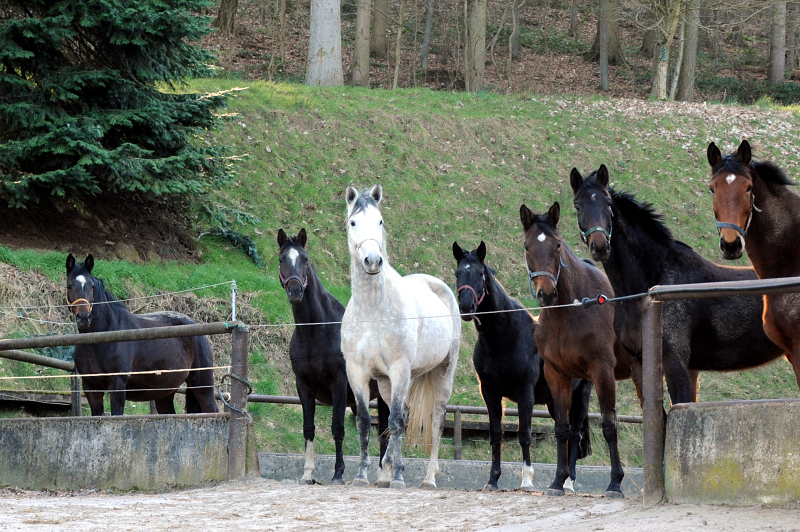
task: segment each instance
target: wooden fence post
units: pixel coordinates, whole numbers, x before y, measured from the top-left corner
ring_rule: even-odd
[[[462,460],[462,418],[461,411],[458,407],[454,413],[454,424],[453,428],[454,436],[454,460]]]
[[[231,364],[231,384],[230,403],[233,408],[229,409],[231,417],[230,421],[228,475],[228,479],[243,478],[246,472],[247,448],[247,436],[248,416],[246,412],[248,387],[245,383],[247,378],[249,349],[248,350],[249,331],[245,325],[236,325],[231,334],[232,351]]]
[[[643,358],[643,444],[644,462],[643,466],[644,484],[643,502],[645,507],[653,506],[662,502],[665,497],[664,459],[665,425],[663,400],[664,396],[663,385],[661,303],[646,296],[642,303],[643,317],[642,340]]]
[[[81,416],[81,388],[80,379],[76,370],[73,370],[73,376],[70,377],[71,391],[71,415],[75,417]]]

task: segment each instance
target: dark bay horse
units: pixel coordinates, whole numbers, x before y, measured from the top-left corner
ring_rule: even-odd
[[[548,491],[549,495],[563,495],[564,481],[569,477],[568,458],[568,440],[570,436],[569,412],[571,404],[571,383],[574,378],[589,379],[594,383],[601,411],[603,434],[609,448],[611,464],[610,482],[604,496],[612,498],[622,498],[621,482],[624,476],[619,457],[616,421],[616,381],[631,377],[631,357],[619,343],[614,332],[614,307],[610,305],[588,307],[568,306],[586,297],[594,298],[601,294],[613,298],[613,290],[606,276],[596,267],[578,258],[562,240],[558,230],[560,207],[556,201],[546,214],[535,214],[523,204],[520,208],[520,217],[524,232],[524,243],[526,263],[537,300],[542,308],[534,338],[544,360],[545,377],[553,395],[555,415],[555,434],[557,441],[557,468],[555,478]]]
[[[355,406],[355,399],[347,380],[345,363],[340,344],[341,321],[345,308],[323,285],[307,255],[307,233],[303,227],[296,237],[288,237],[282,228],[278,232],[277,240],[279,247],[279,278],[291,305],[296,326],[290,342],[289,354],[303,413],[303,430],[305,442],[305,458],[304,473],[300,481],[312,485],[315,466],[314,442],[315,432],[314,420],[316,401],[332,407],[331,431],[334,439],[336,456],[332,484],[343,484],[342,476],[345,468],[342,445],[345,433],[344,422],[346,408]],[[389,407],[378,395],[377,384],[373,381],[371,385],[371,398],[378,397],[379,426],[381,457],[389,440],[385,433],[388,426]]]
[[[213,358],[210,344],[206,336],[132,341],[75,346],[74,360],[77,371],[82,375],[82,383],[93,416],[101,416],[104,410],[103,395],[108,391],[112,415],[123,415],[125,401],[154,401],[158,414],[175,414],[173,399],[178,387],[185,382],[187,386],[186,413],[211,413],[218,412],[214,397]],[[94,260],[89,254],[83,263],[77,263],[70,253],[66,259],[67,282],[67,300],[80,333],[114,331],[191,324],[196,323],[184,314],[168,311],[137,315],[130,312],[124,303],[116,299],[105,287],[102,281],[92,275]],[[126,374],[158,370],[161,374]],[[88,376],[100,373],[121,375]],[[210,368],[197,371],[188,371],[197,368]]]
[[[796,240],[800,230],[800,196],[788,187],[796,184],[773,162],[753,160],[750,144],[744,139],[735,153],[724,156],[713,142],[708,147],[707,156],[711,169],[710,189],[713,195],[713,208],[720,236],[720,248],[725,259],[738,259],[745,250],[760,279],[800,276],[800,246]],[[770,339],[778,345],[792,365],[799,387],[800,381],[800,293],[764,295],[763,327]]]
[[[536,322],[520,303],[508,295],[495,277],[493,270],[485,264],[486,246],[483,240],[475,251],[466,251],[453,242],[453,254],[456,261],[456,283],[461,316],[464,321],[474,321],[478,335],[473,354],[473,363],[479,378],[481,393],[488,410],[492,453],[492,465],[485,489],[496,490],[501,473],[503,397],[518,403],[519,415],[518,440],[522,450],[523,464],[521,489],[533,490],[533,470],[530,459],[531,425],[531,413],[534,404],[545,404],[553,416],[553,397],[544,376],[543,363],[534,339]],[[592,384],[591,380],[577,379],[572,383],[572,401],[570,411],[570,476],[566,483],[571,487],[575,479],[575,462],[591,453],[588,413]]]
[[[711,262],[675,238],[651,205],[637,201],[633,195],[609,189],[609,173],[604,164],[599,169],[584,178],[576,168],[572,170],[570,177],[579,229],[593,259],[601,262],[617,297],[645,293],[651,286],[756,279],[753,268],[722,266]],[[672,403],[697,402],[697,371],[728,371],[749,369],[771,361],[782,354],[782,350],[768,339],[763,329],[761,320],[763,305],[760,297],[740,297],[736,298],[671,301],[663,303],[662,326],[663,369]],[[642,351],[641,299],[616,302],[615,327],[623,346],[640,358]]]

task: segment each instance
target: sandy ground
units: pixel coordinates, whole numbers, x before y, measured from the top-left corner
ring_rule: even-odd
[[[541,493],[505,492],[490,493],[447,490],[431,492],[414,489],[394,491],[369,488],[305,486],[256,478],[195,489],[152,494],[142,493],[112,494],[95,492],[57,493],[24,492],[12,489],[0,490],[0,531],[156,530],[200,529],[279,531],[338,530],[413,531],[481,531],[510,532],[598,530],[626,532],[685,532],[697,530],[745,532],[758,530],[800,531],[800,506],[745,507],[683,505],[663,505],[647,510],[642,509],[640,499],[610,500],[595,496],[547,497]]]

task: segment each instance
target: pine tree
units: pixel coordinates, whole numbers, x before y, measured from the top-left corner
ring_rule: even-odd
[[[210,55],[192,44],[209,31],[209,19],[195,14],[208,0],[0,0],[0,198],[19,208],[52,195],[77,199],[98,194],[135,192],[160,196],[197,193],[231,178],[231,169],[225,148],[201,141],[200,135],[217,125],[215,110],[225,105],[227,93],[207,94],[178,92],[187,78],[209,75]]]

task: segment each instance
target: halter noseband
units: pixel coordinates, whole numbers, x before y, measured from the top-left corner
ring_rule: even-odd
[[[744,229],[743,229],[737,224],[729,222],[720,222],[715,218],[716,226],[718,230],[718,233],[721,237],[721,228],[727,228],[732,229],[736,231],[744,238],[746,235],[753,217],[753,212],[763,212],[763,210],[757,207],[754,202],[754,195],[751,191],[750,198],[750,209]]]
[[[68,306],[73,313],[75,313],[77,305],[81,302],[85,303],[89,307],[88,312],[91,312],[93,307],[93,303],[84,298],[79,298],[71,302],[67,294],[66,299]]]
[[[457,294],[465,290],[468,290],[472,292],[475,300],[476,301],[475,305],[476,309],[481,304],[485,297],[488,292],[486,284],[485,272],[482,276],[482,292],[479,298],[477,293],[473,287],[469,284],[465,284],[457,288]],[[477,316],[473,315],[473,318],[479,326],[481,323]]]
[[[279,277],[282,287],[286,288],[289,282],[293,280],[298,281],[301,285],[304,290],[308,286],[308,281],[307,266],[304,273],[306,274],[302,278],[298,275],[291,275],[285,278],[279,268]]]
[[[528,271],[529,277],[529,287],[532,297],[536,298],[533,290],[532,283],[534,278],[539,276],[543,276],[548,277],[553,280],[555,286],[557,286],[560,277],[561,269],[567,267],[560,255],[559,256],[559,264],[556,275],[554,275],[547,271],[533,271],[535,272]]]
[[[588,245],[588,238],[591,234],[595,232],[599,232],[606,236],[606,240],[610,243],[613,230],[613,221],[608,231],[604,228],[600,226],[595,226],[591,228],[584,232],[579,227],[579,231],[583,242]]]

